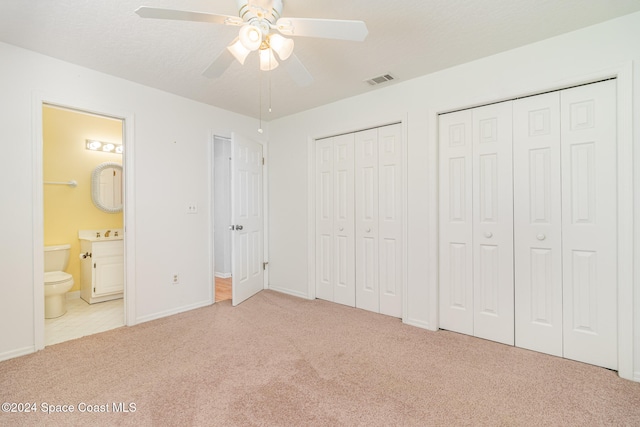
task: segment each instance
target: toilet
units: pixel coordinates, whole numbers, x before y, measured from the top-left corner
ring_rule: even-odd
[[[74,283],[72,275],[63,271],[68,267],[70,248],[69,244],[44,247],[44,285],[45,307],[45,318],[48,319],[59,317],[66,313],[66,294],[72,287]]]

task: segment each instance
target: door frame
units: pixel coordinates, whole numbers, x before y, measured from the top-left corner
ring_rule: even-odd
[[[216,137],[224,138],[232,141],[233,133],[239,133],[231,130],[211,130],[209,133],[209,194],[209,206],[211,214],[210,225],[209,251],[210,255],[209,276],[212,282],[210,300],[213,305],[215,302],[215,249],[214,244],[215,240],[214,219],[214,188],[215,166],[215,157],[214,146]],[[268,245],[269,230],[268,229],[269,220],[268,209],[268,169],[269,165],[268,154],[268,139],[249,138],[262,145],[262,152],[264,160],[264,164],[262,170],[262,185],[263,235],[263,254],[264,262],[267,262],[267,267],[264,271],[263,282],[263,289],[269,289],[269,274],[268,262],[269,258]]]
[[[407,299],[408,293],[408,159],[408,114],[397,116],[385,121],[367,122],[345,128],[339,128],[307,137],[307,195],[307,238],[308,242],[307,251],[307,295],[294,295],[311,300],[316,299],[316,179],[316,140],[373,129],[395,124],[400,124],[402,133],[401,138],[402,152],[402,236],[403,240],[402,247],[403,252],[402,269],[402,323],[410,323],[408,319]]]
[[[125,229],[124,250],[125,275],[124,280],[124,325],[129,326],[135,325],[135,206],[133,202],[135,189],[134,182],[134,114],[100,104],[95,104],[85,100],[71,99],[64,96],[56,96],[35,91],[32,95],[32,155],[33,177],[33,265],[34,343],[35,351],[45,348],[44,286],[44,212],[43,189],[43,105],[50,105],[80,112],[122,120],[123,126],[123,174],[124,180],[123,229]]]
[[[637,256],[634,252],[634,183],[633,150],[633,62],[629,62],[597,72],[565,79],[551,83],[524,88],[497,98],[486,98],[471,100],[467,104],[446,105],[428,110],[429,138],[432,143],[429,148],[429,167],[433,172],[428,187],[429,200],[438,200],[439,173],[438,166],[438,115],[454,111],[518,98],[590,83],[612,78],[616,78],[617,114],[617,191],[618,195],[617,208],[618,228],[617,241],[618,259],[617,263],[618,281],[617,285],[618,301],[618,345],[618,373],[620,377],[631,380],[640,381],[640,372],[634,374],[634,313],[638,306],[634,304],[634,288],[640,288],[640,278],[634,279],[634,260]],[[439,280],[438,273],[439,221],[437,204],[432,204],[429,214],[430,246],[428,261],[429,279],[429,315],[428,330],[439,330]]]

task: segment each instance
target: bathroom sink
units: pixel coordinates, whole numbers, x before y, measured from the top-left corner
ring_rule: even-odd
[[[94,242],[99,241],[122,240],[124,234],[122,229],[96,229],[92,230],[78,230],[78,238],[81,240],[85,240]]]

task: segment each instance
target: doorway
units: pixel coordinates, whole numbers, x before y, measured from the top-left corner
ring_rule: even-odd
[[[232,296],[231,243],[231,233],[229,229],[231,222],[231,139],[219,136],[214,136],[214,213],[214,234],[215,302],[231,300]]]
[[[51,104],[43,103],[42,108],[43,245],[45,250],[53,246],[68,247],[68,262],[62,271],[74,281],[71,287],[64,295],[63,308],[58,312],[47,314],[47,302],[44,311],[44,345],[50,345],[119,327],[125,325],[124,304],[124,223],[122,204],[123,195],[122,180],[115,192],[120,197],[120,208],[104,209],[103,203],[96,203],[93,181],[94,171],[105,169],[104,164],[123,169],[124,120]],[[90,245],[103,244],[120,247],[120,256],[110,256],[108,274],[100,278],[108,291],[91,295],[101,288],[95,284],[99,249],[82,250],[87,240],[87,236],[91,236]],[[98,142],[103,145],[96,150]]]

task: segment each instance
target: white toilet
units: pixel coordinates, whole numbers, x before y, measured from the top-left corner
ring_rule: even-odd
[[[45,318],[49,319],[59,317],[66,313],[66,294],[72,287],[74,283],[72,275],[63,271],[68,267],[70,248],[70,244],[44,247],[44,285],[45,307]]]

